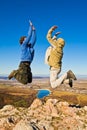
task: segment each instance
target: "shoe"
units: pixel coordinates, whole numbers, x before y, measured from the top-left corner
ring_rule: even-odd
[[[77,79],[74,73],[70,70],[67,72],[67,78],[72,78],[73,80],[77,80]]]
[[[13,70],[8,77],[8,79],[9,79],[13,78],[15,74],[15,70]]]
[[[72,87],[73,85],[73,81],[70,77],[69,79],[69,86]]]

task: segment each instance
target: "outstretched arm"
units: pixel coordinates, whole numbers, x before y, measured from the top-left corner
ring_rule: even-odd
[[[56,46],[56,44],[52,36],[52,32],[57,28],[57,26],[53,26],[48,30],[47,37],[46,35],[47,39],[52,46]]]
[[[32,36],[30,41],[29,44],[30,47],[33,48],[35,44],[36,40],[36,30],[34,26],[32,24]]]
[[[32,34],[32,23],[33,22],[29,21],[30,27],[29,25],[28,35],[25,39],[23,43],[26,44],[28,44],[31,38]]]

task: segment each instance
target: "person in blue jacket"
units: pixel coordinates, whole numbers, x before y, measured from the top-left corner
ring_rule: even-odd
[[[9,79],[14,78],[23,84],[31,83],[32,81],[32,75],[31,68],[30,66],[33,60],[34,56],[34,53],[35,49],[34,51],[34,46],[36,42],[36,30],[31,21],[29,21],[30,26],[29,27],[28,36],[23,36],[21,37],[19,43],[20,41],[21,51],[21,61],[19,65],[19,68],[17,70],[13,70],[8,77]]]

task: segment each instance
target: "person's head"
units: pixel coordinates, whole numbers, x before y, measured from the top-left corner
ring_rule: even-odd
[[[22,44],[26,37],[27,36],[24,36],[20,37],[19,43]]]
[[[65,43],[64,39],[62,38],[58,38],[57,41],[58,46],[62,48],[64,47]]]

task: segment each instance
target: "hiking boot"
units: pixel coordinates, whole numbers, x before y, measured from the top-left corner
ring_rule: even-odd
[[[10,79],[14,77],[16,70],[13,70],[8,77],[8,79]]]
[[[73,85],[73,81],[70,77],[69,79],[69,86],[72,87]]]
[[[67,78],[70,78],[68,79],[72,78],[73,80],[77,80],[77,79],[74,73],[70,70],[67,72]]]

